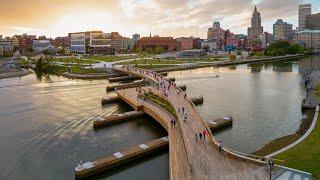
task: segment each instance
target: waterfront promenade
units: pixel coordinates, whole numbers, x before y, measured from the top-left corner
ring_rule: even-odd
[[[159,90],[153,86],[148,86],[145,91],[150,91],[168,100],[174,108],[177,115],[177,125],[173,127],[170,123],[173,117],[170,113],[159,106],[149,101],[144,101],[138,98],[138,93],[135,88],[122,90],[118,90],[117,93],[122,99],[132,106],[142,107],[144,111],[155,119],[163,126],[167,129],[169,138],[169,152],[170,178],[173,179],[268,179],[269,175],[264,162],[251,159],[234,153],[224,148],[220,153],[217,142],[214,138],[206,124],[199,114],[194,106],[188,98],[184,96],[184,93],[172,85],[169,89],[165,97],[160,88]],[[123,66],[114,66],[115,70],[128,74],[141,77],[157,83],[162,82],[166,88],[171,83],[160,75],[154,73],[146,70]],[[196,140],[195,134],[205,130],[209,133],[206,140]],[[183,107],[185,109],[183,114],[177,110]],[[185,123],[183,120],[186,113],[188,117]]]

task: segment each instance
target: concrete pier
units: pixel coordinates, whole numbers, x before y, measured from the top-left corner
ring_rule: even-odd
[[[109,78],[109,82],[115,82],[128,81],[132,81],[141,79],[141,77],[129,76],[119,76],[121,77],[117,77]]]
[[[126,150],[120,151],[122,152],[117,152],[112,155],[96,160],[92,162],[88,162],[78,165],[75,169],[75,178],[77,179],[81,179],[88,178],[88,177],[96,175],[102,172],[118,166],[132,161],[143,157],[152,153],[168,147],[169,144],[167,136],[162,138],[158,139],[142,144],[130,148]]]
[[[197,97],[190,98],[190,99],[193,103],[195,105],[199,105],[203,104],[203,97],[201,96]]]
[[[169,78],[166,79],[172,82],[175,82],[175,78],[173,77]]]
[[[118,85],[114,85],[108,86],[106,88],[106,92],[114,91],[116,88],[119,89],[136,88],[134,87],[144,86],[148,84],[147,81],[141,81],[143,80],[135,82],[122,84]]]
[[[97,119],[93,122],[93,128],[98,128],[106,126],[117,123],[127,120],[129,120],[135,118],[140,117],[146,114],[142,111],[131,111],[121,114],[115,114],[102,118],[104,117],[101,117]]]
[[[207,122],[208,125],[212,131],[214,131],[227,127],[232,126],[233,120],[233,118],[229,116],[224,116],[218,119]]]
[[[182,91],[186,91],[186,85],[179,85],[178,88],[182,90]]]
[[[103,97],[101,101],[101,104],[104,105],[110,103],[112,103],[120,101],[121,99],[122,98],[118,97],[118,95],[114,93],[115,94],[110,95],[106,97]]]

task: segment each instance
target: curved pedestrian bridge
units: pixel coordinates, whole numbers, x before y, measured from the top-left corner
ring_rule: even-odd
[[[175,119],[170,113],[153,102],[144,100],[138,97],[139,93],[135,88],[120,90],[116,92],[122,99],[137,110],[143,110],[159,122],[168,131],[169,147],[169,155],[170,179],[225,179],[269,179],[269,173],[267,168],[265,162],[249,158],[233,152],[226,148],[219,151],[218,143],[210,132],[210,130],[200,115],[195,107],[185,94],[185,93],[178,88],[172,83],[162,76],[151,71],[125,66],[115,66],[114,69],[122,73],[129,74],[133,76],[137,76],[150,81],[155,85],[142,88],[143,91],[149,91],[167,100],[173,107],[177,116]],[[207,136],[205,140],[200,140],[195,136],[204,131],[208,132]],[[177,123],[173,126],[171,122],[174,118]],[[182,107],[184,111],[182,114]],[[186,121],[184,120],[187,115]]]

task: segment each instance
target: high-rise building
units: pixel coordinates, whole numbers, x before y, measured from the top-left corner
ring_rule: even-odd
[[[251,27],[248,28],[248,39],[255,39],[259,37],[263,32],[263,27],[261,25],[261,18],[260,14],[257,10],[257,8],[255,5],[254,11],[252,15],[251,22]]]
[[[316,14],[308,15],[306,17],[306,27],[304,28],[311,30],[320,30],[320,13]]]
[[[282,19],[278,19],[276,23],[273,26],[273,33],[276,41],[277,40],[292,40],[292,35],[293,37],[294,32],[292,28],[293,25],[283,21]]]
[[[303,30],[305,31],[301,31],[295,34],[293,37],[294,42],[301,45],[302,46],[310,48],[317,50],[320,50],[320,30]]]
[[[306,3],[308,4],[300,4],[299,7],[299,31],[303,31],[305,29],[306,21],[306,17],[307,15],[311,15],[311,8],[312,8],[310,3]]]
[[[212,27],[208,29],[207,35],[207,39],[209,40],[214,39],[224,39],[225,33],[225,31],[220,27],[220,23],[216,21],[217,22],[214,22]]]

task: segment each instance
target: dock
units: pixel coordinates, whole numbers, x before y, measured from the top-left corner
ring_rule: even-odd
[[[102,98],[101,103],[103,105],[110,103],[112,103],[120,101],[121,99],[122,98],[118,97],[118,95],[114,93],[115,94],[108,95],[110,96],[104,97]]]
[[[173,77],[169,78],[165,78],[168,80],[172,82],[175,82],[175,78]]]
[[[232,126],[233,122],[233,118],[229,116],[224,116],[218,119],[207,122],[208,125],[211,130],[212,131],[216,131],[223,128],[227,127]]]
[[[177,87],[183,91],[186,91],[186,85],[178,85]]]
[[[140,81],[129,83],[122,84],[116,85],[107,86],[106,89],[106,91],[107,93],[115,90],[116,89],[122,89],[133,88],[141,86],[144,86],[148,84],[148,82],[146,81],[140,80],[142,81]]]
[[[141,78],[142,77],[132,76],[119,76],[121,77],[117,77],[109,78],[109,82],[114,82],[129,81],[140,80]]]
[[[116,92],[119,97],[137,111],[143,111],[154,119],[165,128],[168,134],[166,140],[157,140],[136,146],[120,152],[117,152],[112,155],[92,162],[88,162],[77,166],[75,169],[75,174],[76,178],[85,178],[141,157],[169,145],[169,173],[170,179],[262,179],[268,179],[269,175],[265,168],[266,162],[264,159],[258,159],[244,155],[225,147],[219,148],[219,143],[214,137],[209,128],[208,124],[202,118],[192,102],[187,96],[183,97],[179,92],[182,91],[174,86],[168,90],[166,94],[151,85],[148,90],[169,102],[177,113],[180,107],[184,107],[184,111],[188,113],[188,121],[184,122],[184,116],[180,113],[175,117],[169,112],[155,103],[139,99],[139,92],[134,88],[119,90]],[[151,81],[155,84],[160,82],[151,71],[128,66],[113,66],[115,71]],[[208,133],[206,140],[200,141],[196,141],[194,134],[206,129]],[[161,79],[165,87],[169,87],[171,84],[168,79],[162,78]],[[177,126],[171,125],[173,119],[177,121]],[[213,124],[220,124],[217,120]],[[166,144],[164,147],[160,144]]]
[[[93,128],[99,128],[113,124],[118,123],[123,121],[128,120],[135,118],[140,117],[146,114],[142,111],[131,111],[121,114],[113,114],[109,116],[102,118],[104,117],[101,117],[97,119],[93,122]]]
[[[92,162],[87,162],[77,166],[75,169],[75,178],[78,179],[84,179],[98,174],[104,171],[114,168],[118,166],[132,161],[138,159],[155,152],[166,148],[169,146],[168,137],[164,137],[159,139],[158,139],[136,146],[130,148],[122,151],[121,152],[117,152],[112,155],[96,160]]]
[[[199,105],[203,104],[203,97],[201,96],[196,97],[190,98],[190,101],[192,101],[194,105]]]

